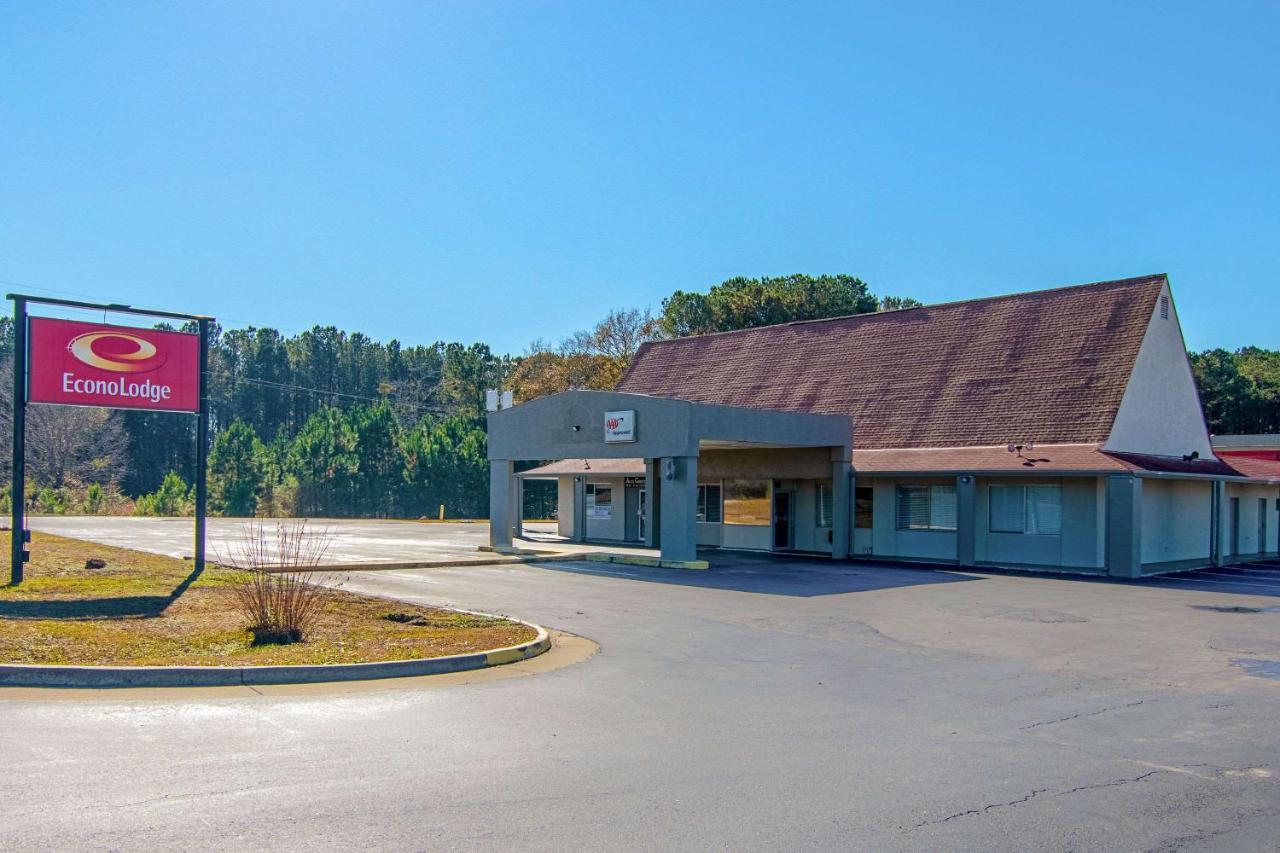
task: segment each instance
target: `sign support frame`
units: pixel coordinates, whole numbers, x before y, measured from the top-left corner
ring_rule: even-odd
[[[25,297],[10,295],[14,302],[14,318],[13,337],[14,343],[13,366],[12,458],[11,511],[11,585],[19,585],[23,580],[25,563],[29,557],[26,547],[26,531],[24,521],[25,495],[25,435],[27,342],[26,337],[27,301]]]
[[[6,297],[14,303],[13,419],[11,505],[11,585],[19,585],[23,579],[25,562],[30,558],[26,546],[30,538],[25,526],[25,423],[28,371],[28,303],[197,322],[199,334],[199,406],[198,410],[195,485],[194,569],[202,572],[206,563],[207,463],[209,425],[208,354],[211,327],[215,319],[211,316],[140,308],[116,303],[107,304],[10,293]]]

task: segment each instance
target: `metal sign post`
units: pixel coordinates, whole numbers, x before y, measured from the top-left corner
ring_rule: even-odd
[[[8,293],[14,304],[13,451],[11,498],[11,584],[21,584],[29,537],[25,527],[25,414],[29,401],[57,405],[86,405],[188,413],[197,415],[194,560],[197,571],[206,567],[207,461],[209,427],[208,354],[213,318],[209,316],[135,308],[127,305],[94,303]],[[89,325],[28,316],[29,303],[196,322],[199,330],[199,350],[195,400],[171,391],[188,391],[192,350],[186,350],[186,360],[167,363],[164,355],[157,356],[158,349],[181,352],[192,336],[171,332],[101,325],[100,331],[81,334],[64,347],[47,327]],[[104,369],[130,375],[149,370],[160,377],[175,364],[187,364],[186,371],[178,373],[173,385],[129,380],[118,374],[114,379],[78,379],[73,372],[60,373],[61,379],[51,390],[43,372],[32,385],[32,330],[36,324],[42,331],[34,339],[43,365],[73,356],[91,369]],[[112,356],[94,350],[95,341],[102,338],[124,339],[137,349]],[[154,367],[137,366],[154,355],[160,360]],[[59,342],[55,347],[41,347],[42,343]]]
[[[25,490],[25,420],[26,398],[26,298],[10,295],[14,302],[13,401],[12,481],[11,492],[11,584],[16,585],[22,583],[25,563],[29,556],[26,547],[26,534],[24,522]]]
[[[200,340],[199,373],[200,379],[196,458],[195,499],[195,527],[194,560],[196,571],[203,571],[205,564],[207,500],[207,461],[209,414],[208,381],[208,342],[210,320],[201,317],[198,322]]]

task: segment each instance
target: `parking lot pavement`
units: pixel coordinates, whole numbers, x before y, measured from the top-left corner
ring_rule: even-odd
[[[1208,587],[1178,578],[1142,583],[736,557],[699,572],[569,563],[351,573],[345,588],[400,599],[517,615],[598,641],[600,652],[583,663],[524,678],[290,695],[130,694],[0,699],[7,735],[0,775],[5,848],[347,849],[354,848],[563,850],[627,849],[698,850],[1264,850],[1280,835],[1280,743],[1275,736],[1280,694],[1280,612],[1274,597],[1251,589]]]
[[[402,520],[309,519],[307,523],[310,530],[325,533],[330,541],[325,553],[325,563],[399,562],[416,560],[481,558],[476,546],[488,543],[488,522],[425,522]],[[194,520],[187,518],[158,518],[70,516],[31,516],[28,523],[33,530],[177,557],[190,557],[193,553]],[[238,554],[248,520],[231,518],[209,518],[207,529],[207,552],[212,559],[229,559]],[[265,518],[262,523],[269,528],[282,520]]]
[[[1280,561],[1272,560],[1238,564],[1167,575],[1142,581],[1142,583],[1164,588],[1180,588],[1227,592],[1238,592],[1256,595],[1280,597]]]

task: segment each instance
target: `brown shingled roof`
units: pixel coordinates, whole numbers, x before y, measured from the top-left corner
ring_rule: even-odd
[[[1033,441],[1039,444],[1095,444],[1107,440],[1165,277],[1158,275],[828,320],[794,323],[643,344],[618,387],[619,391],[754,408],[852,415],[855,419],[855,446],[863,449],[1000,445]]]
[[[1224,462],[1241,474],[1257,481],[1270,484],[1280,484],[1280,459],[1267,459],[1243,455],[1229,454],[1221,457]]]
[[[860,474],[951,472],[1016,473],[1125,473],[1128,469],[1120,462],[1101,452],[1098,444],[1064,444],[1046,446],[1036,445],[1033,450],[1010,453],[1006,446],[923,448],[869,450],[854,449],[852,454],[853,468]]]
[[[908,473],[938,473],[1079,474],[1136,473],[1191,474],[1220,477],[1239,477],[1241,473],[1217,459],[1183,459],[1104,451],[1096,444],[1037,445],[1033,449],[1010,451],[1007,446],[922,448],[869,450],[853,449],[852,460],[855,471],[865,474]]]

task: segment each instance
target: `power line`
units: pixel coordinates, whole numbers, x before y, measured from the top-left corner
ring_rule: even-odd
[[[441,406],[429,406],[388,399],[384,397],[374,397],[276,382],[245,377],[235,377],[233,382],[240,382],[297,393],[304,393],[319,397],[340,398],[368,402],[391,402],[398,406],[405,407],[418,412],[426,412],[434,414],[449,414],[449,410]],[[65,296],[99,299],[101,295],[55,288],[42,287],[0,278],[0,283],[7,286]],[[243,324],[247,328],[267,328],[299,335],[312,330],[301,330],[275,326],[262,326],[242,318],[222,317],[221,319]]]
[[[0,279],[0,284],[10,287],[64,296],[85,298],[93,300],[102,300],[102,295],[62,289],[43,287],[6,279]],[[311,330],[291,328],[280,326],[264,326],[244,318],[230,317],[224,315],[217,318],[220,326],[222,321],[227,321],[238,324],[243,328],[252,328],[256,329],[269,328],[295,335],[300,335]],[[122,304],[129,304],[129,300],[115,299],[110,301]]]
[[[373,397],[342,392],[307,387],[244,377],[236,377],[232,383],[240,382],[283,390],[312,394],[318,396],[336,397],[369,402],[392,402],[398,405],[417,410],[440,414],[447,414],[448,410],[441,407],[434,407],[394,400],[389,400],[384,397]]]

